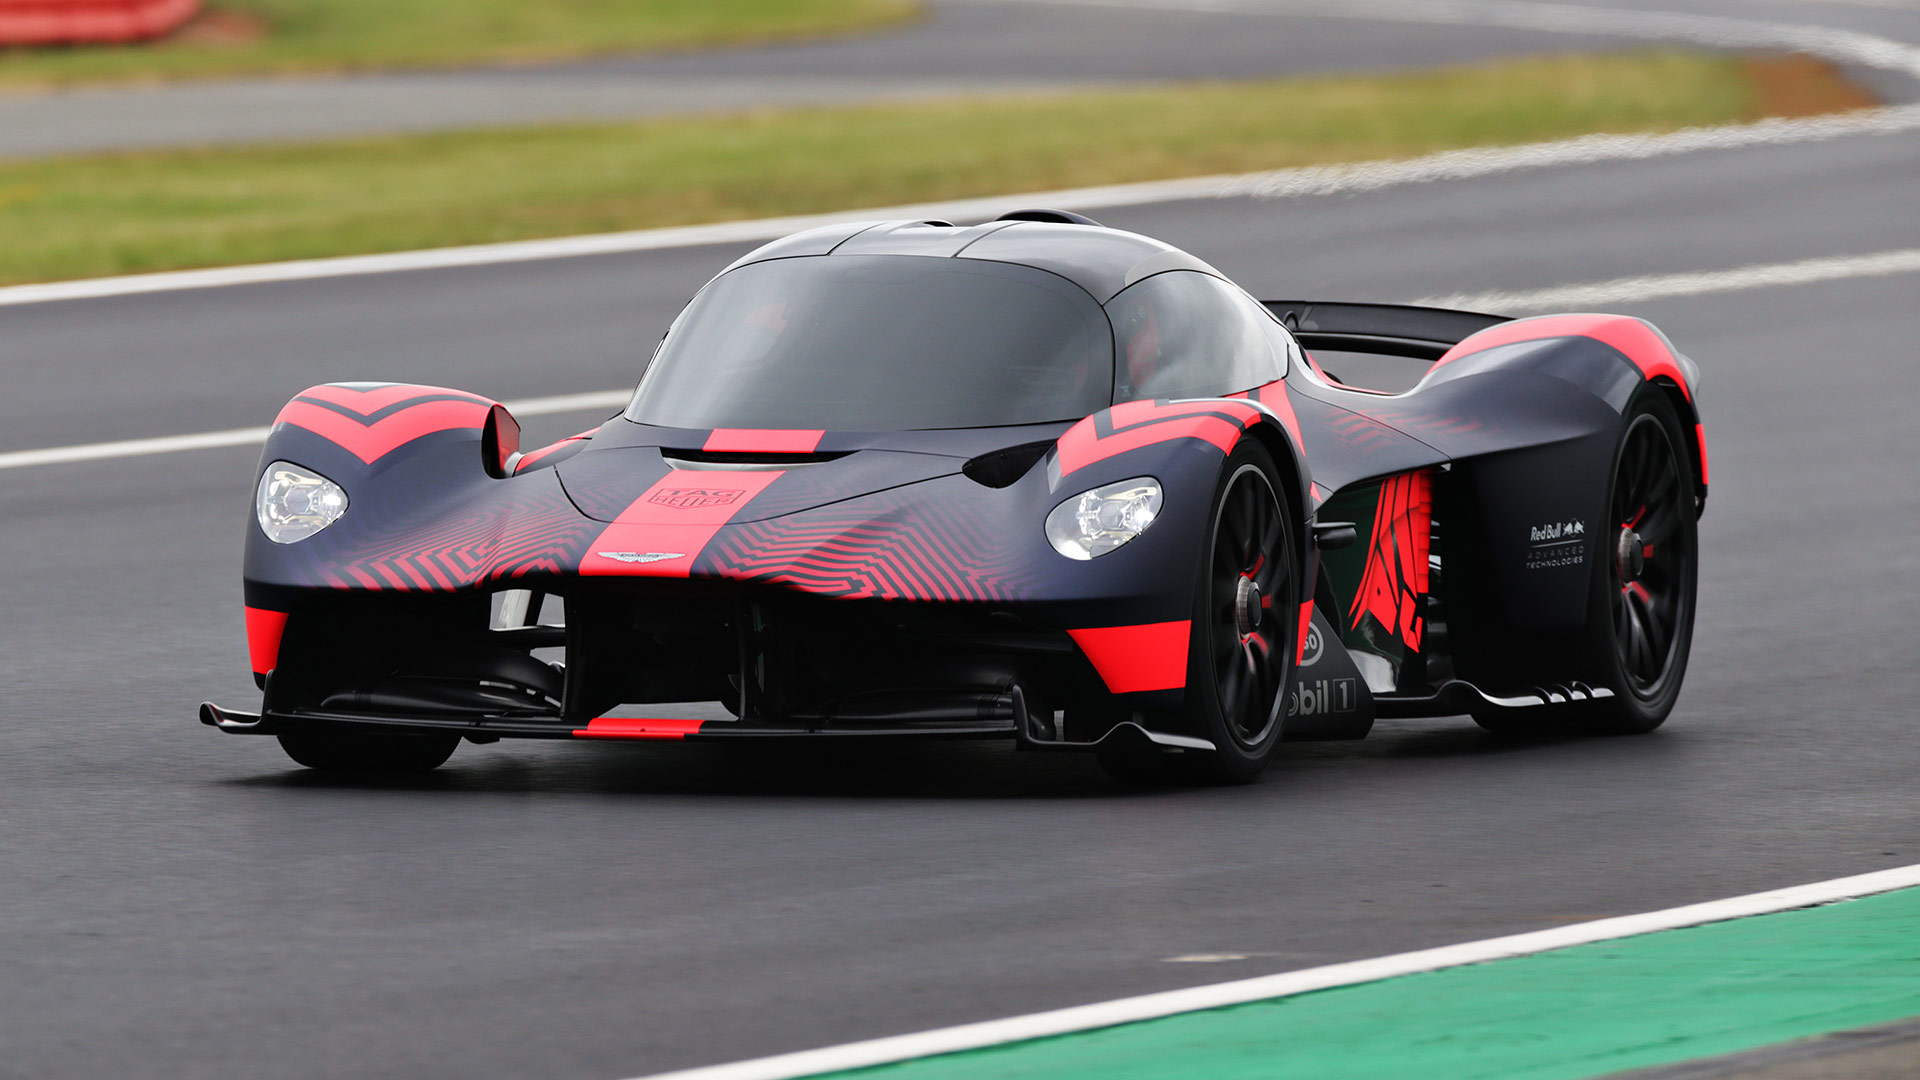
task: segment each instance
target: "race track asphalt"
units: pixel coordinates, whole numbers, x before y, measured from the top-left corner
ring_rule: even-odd
[[[193,722],[199,700],[253,701],[241,632],[238,560],[255,452],[235,449],[0,472],[0,555],[9,615],[0,629],[0,1076],[613,1078],[1519,931],[1920,861],[1911,627],[1920,603],[1919,425],[1920,278],[1906,275],[1636,305],[1700,363],[1715,486],[1702,529],[1702,597],[1692,670],[1672,722],[1647,738],[1513,742],[1486,736],[1464,719],[1382,724],[1366,742],[1289,747],[1263,783],[1245,789],[1129,793],[1085,761],[970,746],[748,756],[701,747],[465,746],[439,774],[399,783],[334,782],[295,769],[270,741],[220,736]],[[0,450],[261,424],[301,385],[348,377],[441,381],[502,398],[618,387],[679,304],[738,249],[707,249],[40,305],[0,310]],[[1263,294],[1390,299],[1920,247],[1920,137],[1910,133],[1525,173],[1335,197],[1194,202],[1103,211],[1102,219],[1186,246]],[[530,421],[534,434],[561,435],[594,422],[582,415]],[[1167,963],[1191,954],[1244,954],[1237,963]]]

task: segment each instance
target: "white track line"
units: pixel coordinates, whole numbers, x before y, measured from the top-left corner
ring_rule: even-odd
[[[1509,147],[1449,151],[1418,158],[1102,186],[747,221],[404,252],[0,287],[0,307],[422,270],[485,266],[769,240],[807,228],[844,222],[906,218],[983,219],[1017,206],[1048,206],[1084,210],[1179,201],[1239,198],[1279,199],[1375,191],[1396,186],[1481,177],[1524,170],[1650,159],[1700,152],[1823,141],[1852,136],[1897,134],[1920,129],[1920,105],[1906,105],[1827,116],[1683,130],[1662,134],[1602,135]]]
[[[1411,301],[1423,305],[1500,313],[1596,307],[1716,293],[1920,272],[1920,249],[1905,249],[1867,255],[1826,257],[1724,270],[1641,276],[1528,291],[1465,293]],[[211,432],[0,453],[0,470],[256,444],[265,441],[269,427],[250,427]],[[597,392],[505,402],[515,416],[535,416],[598,409],[618,409],[631,397],[630,389]]]
[[[1477,178],[1524,170],[1655,159],[1700,152],[1822,141],[1850,136],[1898,134],[1920,129],[1920,105],[1906,105],[1809,118],[1768,120],[1745,125],[1685,129],[1665,134],[1590,135],[1566,140],[1509,147],[1445,151],[1415,159],[1307,167],[1233,177],[1211,178],[1208,194],[1188,197],[1281,199],[1315,195],[1350,194],[1406,185]]]
[[[1920,272],[1920,247],[1867,255],[1814,258],[1790,262],[1752,265],[1728,270],[1628,277],[1590,284],[1561,286],[1527,291],[1464,293],[1413,301],[1419,305],[1501,313],[1594,307],[1744,290]]]
[[[1780,49],[1810,53],[1841,63],[1858,64],[1920,77],[1920,47],[1877,35],[1826,26],[1725,16],[1520,0],[984,0],[988,2],[1097,7],[1219,14],[1330,17],[1434,25],[1463,25],[1559,33],[1680,41],[1722,49]]]
[[[1732,919],[1810,907],[1920,885],[1920,864],[1699,904],[1364,960],[1129,998],[715,1066],[656,1074],[644,1080],[785,1080],[1082,1031],[1287,996]]]
[[[186,451],[261,444],[267,438],[271,427],[251,427],[201,433],[78,445],[0,453],[0,470],[89,461],[146,456]],[[580,411],[621,408],[631,398],[631,390],[618,390],[526,399],[504,403],[516,417],[549,415]]]
[[[1811,0],[1817,3],[1825,3],[1859,7],[1886,8],[1920,11],[1920,0]]]

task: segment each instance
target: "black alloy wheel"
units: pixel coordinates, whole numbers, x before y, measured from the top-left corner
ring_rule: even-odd
[[[1150,727],[1207,739],[1215,749],[1173,752],[1154,746],[1103,744],[1097,756],[1112,776],[1127,783],[1250,783],[1269,765],[1278,744],[1296,647],[1298,601],[1297,534],[1286,493],[1278,484],[1273,455],[1254,439],[1243,439],[1226,460],[1214,494],[1196,575],[1183,710],[1148,722]]]
[[[1670,438],[1654,416],[1642,415],[1628,431],[1616,470],[1610,525],[1610,550],[1606,552],[1616,656],[1631,692],[1642,698],[1654,696],[1671,669],[1683,599],[1684,572],[1693,555],[1678,532],[1682,513],[1692,513],[1692,494],[1682,478]]]
[[[1246,462],[1231,474],[1216,511],[1208,580],[1207,659],[1223,731],[1237,749],[1250,754],[1270,747],[1280,722],[1294,628],[1279,605],[1291,598],[1293,579],[1288,531],[1271,479],[1258,463]]]
[[[1587,729],[1610,733],[1644,733],[1660,726],[1675,704],[1689,658],[1697,598],[1697,499],[1692,479],[1695,467],[1678,414],[1664,393],[1649,387],[1629,410],[1615,457],[1607,495],[1608,516],[1596,541],[1592,611],[1592,629],[1595,666],[1611,675],[1606,684],[1614,695],[1577,711]]]

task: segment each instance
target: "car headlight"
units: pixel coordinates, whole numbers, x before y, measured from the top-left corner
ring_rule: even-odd
[[[331,480],[289,462],[275,461],[265,468],[255,495],[257,519],[264,534],[275,543],[290,544],[310,537],[338,520],[349,508],[346,492]]]
[[[1141,477],[1103,486],[1080,494],[1058,505],[1046,518],[1045,532],[1054,549],[1068,558],[1086,560],[1115,550],[1143,532],[1152,524],[1162,504],[1162,490],[1156,479]]]

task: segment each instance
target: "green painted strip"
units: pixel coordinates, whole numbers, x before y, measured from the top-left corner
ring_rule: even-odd
[[[1569,1080],[1710,1056],[1920,1015],[1920,888],[1821,907],[1706,925],[1198,1013],[836,1074],[871,1080],[1364,1080],[1413,1077],[1433,1080]]]

